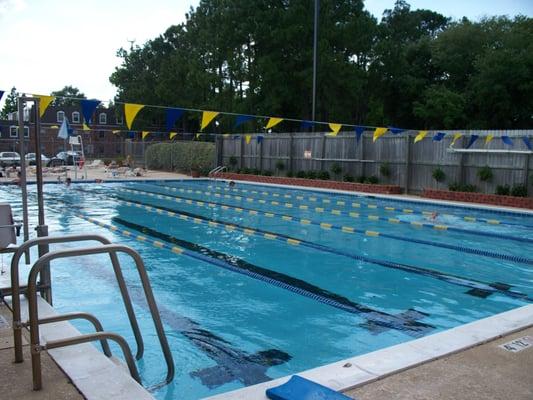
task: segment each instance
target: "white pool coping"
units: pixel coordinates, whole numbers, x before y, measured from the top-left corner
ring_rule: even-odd
[[[383,199],[394,200],[402,202],[409,202],[459,206],[465,208],[487,211],[501,210],[506,212],[520,214],[531,214],[533,217],[533,210],[522,208],[503,206],[492,205],[477,203],[453,201],[436,199],[425,198],[411,195],[401,194],[384,194],[353,191],[325,188],[272,183],[268,183],[234,179],[220,178],[216,179],[212,178],[203,178],[212,181],[221,181],[228,182],[234,180],[240,183],[258,186],[266,186],[291,189],[302,190],[313,192],[334,193],[338,194],[349,195],[356,197],[376,198]]]
[[[76,345],[47,350],[47,352],[87,400],[155,400],[152,395],[131,377],[126,367],[117,358],[109,359],[91,343],[85,343]],[[82,335],[69,321],[40,325],[40,342],[45,344],[47,341]],[[58,315],[55,309],[39,296],[37,296],[38,302],[39,318],[48,317]],[[28,303],[25,297],[21,297],[21,316],[23,321],[27,320]],[[31,369],[31,362],[29,358],[24,361],[27,367]],[[43,379],[43,387],[50,383]]]
[[[476,346],[529,327],[533,326],[533,304],[531,304],[466,324],[441,332],[362,355],[350,358],[298,373],[298,375],[319,383],[337,391],[345,391],[383,378],[402,371]],[[280,385],[288,381],[292,375],[207,398],[211,400],[268,400],[264,392],[269,388]]]

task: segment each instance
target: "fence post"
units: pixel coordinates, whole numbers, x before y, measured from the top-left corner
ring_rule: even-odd
[[[365,137],[364,132],[361,136],[360,143],[360,160],[365,160]],[[359,163],[360,167],[361,176],[365,177],[365,167],[366,163],[364,161],[360,161]]]
[[[325,169],[325,159],[324,161],[326,154],[326,135],[322,135],[321,150],[321,170],[324,171]]]
[[[405,147],[404,152],[405,150],[404,163],[404,180],[405,194],[409,193],[410,179],[411,157],[411,144],[410,135],[408,132],[405,137]]]
[[[465,157],[466,153],[460,153],[459,164],[459,180],[461,185],[463,185],[467,182],[465,182],[466,178],[465,167]],[[464,135],[461,139],[461,147],[464,148],[465,146],[465,137]]]
[[[525,154],[524,171],[524,184],[526,188],[526,193],[529,193],[529,170],[530,160],[530,156],[529,154]]]
[[[240,141],[240,155],[239,153],[240,169],[242,170],[244,167],[244,143],[245,139],[244,136],[241,136]]]
[[[263,147],[264,137],[263,139],[259,144],[258,142],[259,148],[259,170],[262,171],[263,171]]]
[[[216,166],[222,166],[223,164],[223,159],[224,155],[223,154],[224,142],[224,138],[219,135],[215,135],[216,151]]]
[[[293,172],[293,142],[294,142],[292,133],[289,133],[289,171]]]

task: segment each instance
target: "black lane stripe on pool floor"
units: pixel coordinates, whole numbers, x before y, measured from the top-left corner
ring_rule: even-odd
[[[126,203],[131,203],[144,206],[149,206],[155,209],[178,213],[193,218],[201,219],[207,223],[212,222],[221,225],[230,225],[242,231],[250,229],[262,235],[270,235],[282,238],[285,243],[289,240],[299,241],[301,245],[321,251],[350,258],[358,261],[362,261],[387,268],[399,270],[444,281],[450,284],[468,288],[469,290],[465,293],[473,296],[485,298],[496,293],[512,298],[522,300],[528,302],[533,302],[533,298],[523,293],[511,290],[511,285],[499,282],[488,283],[481,281],[452,274],[443,273],[432,269],[418,267],[406,264],[376,259],[368,256],[364,256],[346,252],[305,240],[277,233],[249,227],[216,219],[209,218],[201,215],[162,206],[157,206],[136,200],[128,199],[117,196],[115,198]]]
[[[238,269],[247,275],[251,274],[263,277],[264,282],[272,281],[277,283],[277,287],[290,287],[293,293],[302,294],[306,297],[315,299],[323,303],[353,314],[362,315],[367,321],[360,325],[370,330],[378,333],[388,329],[398,330],[414,337],[420,337],[435,329],[432,325],[416,321],[427,316],[427,314],[411,309],[397,315],[389,314],[352,301],[346,298],[299,279],[249,263],[239,258],[209,249],[198,244],[186,241],[141,225],[117,217],[113,217],[112,221],[133,230],[156,238],[168,243],[182,247],[190,252],[200,255],[197,259],[220,267],[227,268],[223,264],[231,266],[231,270]],[[303,294],[308,293],[314,296]]]

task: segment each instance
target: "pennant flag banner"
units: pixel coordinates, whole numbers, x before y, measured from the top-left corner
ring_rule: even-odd
[[[239,139],[241,137],[238,135],[234,135],[232,139],[235,140]]]
[[[259,144],[263,142],[264,136],[260,135],[258,135],[257,138],[257,143],[259,143]]]
[[[505,135],[501,137],[503,143],[510,146],[513,146],[514,144],[512,140],[509,136],[508,136]]]
[[[168,108],[166,111],[166,131],[171,131],[175,124],[178,119],[183,115],[184,111],[185,110],[174,108]]]
[[[373,136],[373,142],[374,142],[382,136],[385,135],[389,128],[379,127],[375,129]]]
[[[238,115],[234,126],[236,128],[248,121],[249,121],[255,118],[254,116],[248,115]]]
[[[135,138],[135,132],[133,131],[129,131],[128,134],[128,138],[133,139]]]
[[[314,124],[314,122],[312,121],[307,121],[305,120],[301,122],[301,129],[308,129],[313,128]]]
[[[269,129],[272,128],[284,120],[281,118],[276,118],[272,117],[270,118],[269,118],[268,122],[265,128],[265,129]]]
[[[89,131],[91,130],[87,124],[83,123],[83,131]]]
[[[0,101],[2,99],[4,92],[5,91],[1,91],[0,89]]]
[[[493,134],[488,134],[485,139],[485,144],[487,144],[491,142],[493,140],[494,136]]]
[[[445,133],[441,132],[439,132],[435,134],[432,139],[434,141],[440,141],[445,137]]]
[[[404,129],[396,128],[392,127],[388,127],[388,128],[391,133],[391,134],[396,135],[401,133],[404,132]]]
[[[452,139],[451,146],[453,146],[455,144],[458,139],[462,137],[462,134],[460,133],[456,133],[455,135],[454,133],[453,141]]]
[[[201,133],[200,135],[200,133],[196,133],[195,138],[197,140],[201,139],[200,138]]]
[[[529,150],[533,150],[533,147],[530,140],[527,136],[523,136],[525,137],[522,137],[522,139],[524,143],[527,147]]]
[[[252,135],[245,135],[245,140],[246,144],[250,144],[252,137]]]
[[[220,112],[208,111],[203,111],[201,125],[201,130],[205,129],[211,122],[219,113]]]
[[[73,134],[73,130],[70,127],[67,118],[64,118],[60,128],[58,132],[58,138],[60,138],[66,140],[69,136]]]
[[[466,147],[466,149],[470,148],[477,139],[478,139],[479,135],[471,135],[468,143]]]
[[[148,131],[142,131],[142,138],[143,140],[148,136],[150,132]]]
[[[119,134],[120,134],[121,131],[119,130],[113,130],[112,133],[116,135]]]
[[[356,140],[358,143],[365,130],[365,127],[360,126],[356,126],[355,128]]]
[[[144,108],[144,105],[128,103],[124,103],[124,110],[127,128],[130,129],[135,118],[141,109]]]
[[[34,97],[39,98],[40,102],[40,111],[39,113],[41,118],[43,116],[46,110],[51,103],[55,98],[54,96],[38,95],[33,95]]]
[[[428,132],[429,131],[422,130],[424,131],[419,131],[419,132],[415,138],[414,141],[414,143],[416,143],[422,140],[427,136]]]
[[[84,119],[87,124],[91,123],[92,118],[93,114],[100,102],[99,100],[87,100],[83,99],[85,100],[80,100],[80,103]]]
[[[329,123],[329,128],[330,128],[332,132],[331,133],[332,136],[336,136],[342,127],[342,124],[333,123]]]
[[[169,139],[171,140],[176,136],[177,136],[178,133],[176,132],[170,132],[169,135]]]

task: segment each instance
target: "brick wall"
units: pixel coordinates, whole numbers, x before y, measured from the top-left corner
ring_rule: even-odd
[[[445,200],[465,202],[479,203],[495,205],[533,209],[533,197],[519,197],[490,194],[463,192],[446,191],[442,190],[426,189],[425,188],[423,196],[428,198]]]
[[[225,179],[247,181],[263,183],[300,186],[350,191],[354,191],[383,194],[401,194],[401,187],[396,185],[363,184],[359,183],[342,182],[323,180],[319,180],[296,178],[265,176],[231,173],[221,173],[216,175],[217,177]]]

